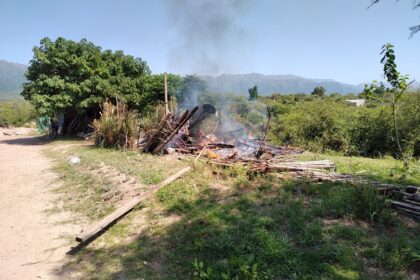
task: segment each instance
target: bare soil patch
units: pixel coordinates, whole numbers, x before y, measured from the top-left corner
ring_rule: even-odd
[[[53,190],[59,187],[55,175],[50,169],[52,164],[50,160],[45,157],[42,152],[47,142],[43,137],[27,135],[32,134],[30,129],[17,129],[25,132],[21,135],[3,135],[4,129],[0,129],[0,221],[0,238],[2,245],[0,252],[0,279],[57,279],[56,273],[66,261],[66,253],[70,247],[68,236],[76,233],[81,230],[77,226],[62,222],[69,220],[71,215],[64,212],[57,214],[46,213],[54,206],[55,195]],[[66,276],[60,275],[61,280]]]

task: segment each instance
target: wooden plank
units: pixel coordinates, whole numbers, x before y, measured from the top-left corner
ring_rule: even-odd
[[[312,161],[290,162],[282,162],[275,164],[268,164],[267,168],[270,170],[287,171],[322,171],[322,169],[326,169],[328,170],[335,169],[335,163],[331,161],[327,160],[322,160],[320,161]]]
[[[402,201],[406,203],[407,203],[420,207],[420,202],[418,202],[411,200],[407,198],[404,198]]]
[[[320,160],[316,161],[297,161],[283,162],[279,162],[279,165],[291,165],[296,166],[294,165],[303,166],[310,166],[335,167],[335,163],[333,161],[327,160]]]
[[[100,222],[91,226],[81,233],[80,235],[76,236],[76,241],[81,242],[86,242],[95,238],[98,234],[102,232],[119,219],[130,211],[137,205],[144,200],[149,198],[158,190],[162,187],[167,185],[174,181],[185,174],[191,170],[191,167],[187,167],[182,169],[176,173],[172,175],[160,183],[152,186],[148,189],[146,194],[133,198],[132,200],[101,220]]]
[[[413,203],[417,203],[420,204],[420,194],[411,194],[406,192],[400,191],[395,191],[394,193],[400,194],[404,196],[407,199],[413,202]]]
[[[420,220],[420,212],[413,211],[405,208],[399,207],[395,207],[396,210],[402,212],[402,213],[414,218],[414,219],[419,220]]]
[[[403,208],[409,209],[415,211],[420,211],[420,207],[412,204],[402,202],[391,200],[391,204],[394,206],[397,206]]]

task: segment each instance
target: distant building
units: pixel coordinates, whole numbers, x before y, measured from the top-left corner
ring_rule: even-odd
[[[366,99],[353,99],[349,100],[346,100],[346,104],[347,103],[350,105],[357,107],[364,106],[366,101],[364,100]]]

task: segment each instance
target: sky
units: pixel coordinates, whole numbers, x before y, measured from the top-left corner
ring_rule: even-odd
[[[409,27],[420,23],[420,9],[411,10],[411,1],[382,0],[379,4],[367,9],[371,0],[116,0],[0,0],[0,59],[19,63],[28,64],[32,57],[32,47],[38,45],[41,38],[46,37],[53,39],[60,37],[77,41],[84,38],[105,49],[122,50],[126,53],[146,60],[153,73],[171,72],[181,74],[203,74],[216,75],[224,73],[235,73],[292,74],[309,78],[333,79],[345,83],[357,84],[381,79],[380,48],[385,43],[392,43],[395,47],[397,64],[400,72],[420,81],[420,33],[409,39]]]

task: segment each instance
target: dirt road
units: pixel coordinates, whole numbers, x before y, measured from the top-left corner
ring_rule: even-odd
[[[47,210],[52,208],[55,195],[53,190],[58,187],[56,178],[51,169],[51,161],[44,156],[41,149],[45,149],[45,142],[39,137],[20,135],[7,136],[2,134],[4,130],[0,130],[0,239],[1,243],[0,256],[0,279],[53,279],[58,278],[63,279],[64,275],[57,277],[57,273],[66,260],[65,253],[69,248],[69,241],[66,236],[76,233],[79,229],[73,225],[60,223],[69,218],[65,213],[57,214],[48,214]],[[25,131],[19,128],[14,131]]]

